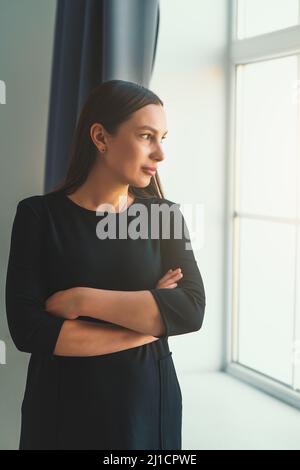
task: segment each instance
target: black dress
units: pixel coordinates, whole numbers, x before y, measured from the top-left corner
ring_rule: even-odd
[[[107,213],[100,215],[73,202],[63,192],[27,197],[18,203],[12,229],[6,284],[6,310],[9,329],[14,343],[20,351],[31,353],[24,396],[21,408],[21,429],[19,449],[152,449],[181,449],[182,409],[182,395],[167,338],[201,329],[205,308],[205,294],[202,279],[192,250],[185,250],[185,242],[190,239],[187,230],[179,240],[172,235],[174,217],[171,213],[171,239],[163,238],[160,229],[158,238],[132,238],[100,239],[96,234],[96,225]],[[166,327],[166,334],[152,343],[109,354],[85,357],[60,356],[52,354],[64,319],[45,311],[45,300],[56,291],[79,286],[116,290],[149,290],[156,301]],[[130,213],[140,205],[148,207],[150,227],[151,221],[151,204],[175,205],[182,215],[178,205],[169,200],[152,197],[145,199],[137,198],[131,206],[115,216],[118,228],[121,216],[127,216],[127,224],[140,215]],[[158,281],[169,269],[182,268],[183,276],[175,289],[154,288]],[[82,320],[102,322],[88,317],[78,317]]]

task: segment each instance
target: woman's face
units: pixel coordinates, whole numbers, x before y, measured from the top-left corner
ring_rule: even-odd
[[[91,128],[91,134],[95,144],[99,149],[104,146],[106,151],[99,156],[101,165],[105,165],[106,169],[114,173],[121,184],[130,185],[137,187],[145,187],[149,185],[151,178],[155,173],[147,173],[142,167],[152,167],[155,169],[159,169],[159,163],[164,159],[163,142],[167,132],[165,112],[161,105],[150,104],[140,109],[133,114],[130,119],[123,123],[120,127],[116,136],[110,136],[100,124],[94,124]]]

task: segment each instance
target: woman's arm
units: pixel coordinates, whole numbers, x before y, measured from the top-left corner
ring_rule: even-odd
[[[111,322],[117,325],[122,326],[143,334],[157,336],[163,335],[165,331],[165,326],[158,307],[152,295],[148,290],[138,291],[118,291],[81,287],[80,290],[79,312],[80,316],[87,316]]]
[[[98,319],[107,320],[111,323],[127,328],[139,333],[154,336],[160,336],[165,332],[165,327],[162,320],[155,302],[149,291],[119,291],[98,289],[83,287],[76,287],[56,292],[46,300],[45,308],[48,312],[70,320],[74,320],[80,316],[88,316]],[[177,285],[176,281],[183,277],[180,268],[174,271],[170,269],[157,283],[157,288],[164,289],[174,289]]]
[[[91,356],[108,354],[129,349],[149,343],[159,339],[152,336],[142,334],[120,327],[113,325],[99,325],[94,323],[78,320],[70,320],[66,319],[61,328],[54,351],[54,355],[63,356]]]
[[[44,309],[45,289],[42,279],[43,279],[41,260],[42,250],[44,249],[42,241],[44,236],[43,207],[39,196],[33,196],[22,200],[18,203],[12,227],[5,291],[5,298],[8,327],[13,341],[18,350],[28,353],[48,353],[52,354],[61,328],[64,322],[64,318],[57,318],[50,314]]]

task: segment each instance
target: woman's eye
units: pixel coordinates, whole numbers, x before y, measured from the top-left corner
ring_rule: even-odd
[[[148,136],[152,137],[152,135],[150,134],[143,134],[140,136]],[[164,137],[163,136],[162,141],[166,139],[166,137]],[[146,140],[147,140],[147,139],[146,138]]]
[[[147,136],[151,138],[152,138],[152,134],[143,134],[140,136]],[[147,140],[146,138],[145,140]]]

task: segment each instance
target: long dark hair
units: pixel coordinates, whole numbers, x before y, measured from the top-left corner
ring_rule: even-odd
[[[141,85],[129,81],[119,80],[109,80],[102,83],[93,89],[86,100],[83,106],[76,126],[71,145],[67,174],[63,181],[58,184],[51,192],[64,191],[67,195],[73,192],[84,183],[97,157],[98,151],[90,136],[90,128],[94,122],[99,122],[103,125],[107,132],[112,135],[116,134],[120,125],[131,117],[132,113],[149,104],[157,104],[163,106],[163,102],[155,93]],[[133,186],[129,185],[129,192],[136,197],[155,197],[164,198],[163,192],[159,176],[157,173],[151,177],[149,185],[144,188],[137,188]]]

